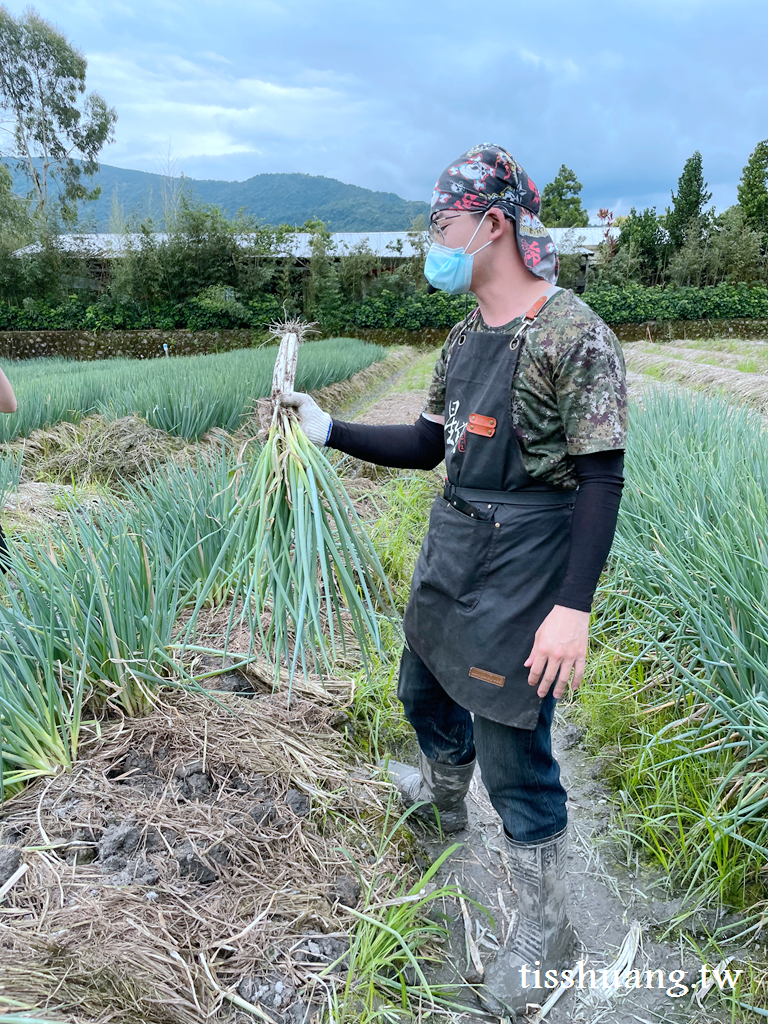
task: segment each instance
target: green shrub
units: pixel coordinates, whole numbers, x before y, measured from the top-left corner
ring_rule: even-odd
[[[276,296],[265,295],[246,303],[223,297],[224,288],[212,288],[195,298],[179,303],[164,301],[151,305],[131,300],[116,301],[106,297],[89,304],[74,295],[54,306],[42,300],[26,300],[21,308],[0,303],[0,331],[113,330],[167,330],[188,329],[196,331],[227,330],[247,328],[262,328],[282,316],[282,304]]]
[[[763,284],[719,285],[701,288],[645,288],[634,283],[622,288],[613,286],[587,291],[583,296],[584,301],[609,324],[641,323],[648,320],[689,320],[747,318],[768,318],[768,287]]]
[[[283,304],[276,295],[265,294],[246,302],[226,297],[224,288],[216,287],[182,303],[160,302],[152,305],[131,301],[100,300],[89,304],[74,296],[53,307],[40,300],[25,300],[23,308],[0,305],[0,331],[111,330],[182,330],[205,331],[250,328],[259,330],[283,315]],[[768,318],[768,285],[760,284],[719,285],[702,288],[645,288],[639,285],[607,286],[587,291],[582,298],[603,320],[614,325],[652,321],[752,318]],[[477,304],[474,296],[417,293],[401,296],[385,289],[379,294],[351,304],[338,296],[322,304],[316,314],[325,332],[345,331],[351,328],[420,330],[449,328]]]

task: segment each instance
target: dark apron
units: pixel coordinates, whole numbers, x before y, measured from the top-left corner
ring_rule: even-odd
[[[455,346],[448,365],[445,397],[446,489],[432,507],[428,531],[417,562],[404,622],[406,640],[450,696],[463,707],[493,721],[529,730],[536,728],[541,702],[524,666],[532,648],[535,633],[553,607],[565,574],[570,547],[570,526],[576,491],[553,488],[526,473],[512,423],[511,390],[520,348],[527,330],[544,304],[541,299],[526,315],[516,334],[466,331]]]

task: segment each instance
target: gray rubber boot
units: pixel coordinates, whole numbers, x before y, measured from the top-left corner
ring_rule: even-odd
[[[512,881],[518,895],[518,925],[514,935],[491,963],[486,966],[485,986],[481,993],[483,999],[493,1011],[521,1016],[525,1013],[527,1003],[543,1003],[553,991],[544,987],[546,971],[553,970],[559,972],[570,965],[577,937],[566,916],[567,892],[567,828],[538,844],[522,844],[506,838]],[[540,987],[535,987],[537,970],[539,974]],[[521,970],[524,966],[529,969],[524,975]]]
[[[434,807],[438,809],[440,826],[444,832],[457,832],[467,825],[467,812],[465,800],[475,767],[476,758],[466,765],[454,766],[439,763],[427,757],[419,749],[419,766],[415,767],[390,760],[387,768],[401,795],[403,804],[408,807],[426,800],[426,805],[418,808],[412,813],[433,825],[437,823]],[[383,760],[378,766],[384,767]]]

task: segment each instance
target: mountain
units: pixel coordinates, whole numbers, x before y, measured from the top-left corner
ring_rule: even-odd
[[[374,191],[330,178],[299,173],[258,174],[244,181],[199,180],[190,178],[171,179],[159,174],[120,168],[102,164],[99,173],[91,180],[103,188],[99,199],[82,205],[80,230],[105,231],[113,230],[112,214],[115,197],[124,215],[136,223],[151,217],[156,228],[163,228],[163,198],[170,184],[174,187],[182,187],[190,198],[219,207],[229,216],[234,216],[240,209],[264,223],[301,225],[309,218],[316,217],[327,223],[332,231],[387,231],[409,229],[416,216],[429,214],[428,203],[405,200],[393,193]],[[12,169],[15,192],[27,194],[28,184],[25,174]]]

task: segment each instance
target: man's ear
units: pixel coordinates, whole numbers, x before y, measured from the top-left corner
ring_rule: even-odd
[[[491,234],[493,238],[495,238],[501,235],[504,229],[505,218],[503,212],[497,209],[491,209],[488,213],[488,218],[492,223]]]

